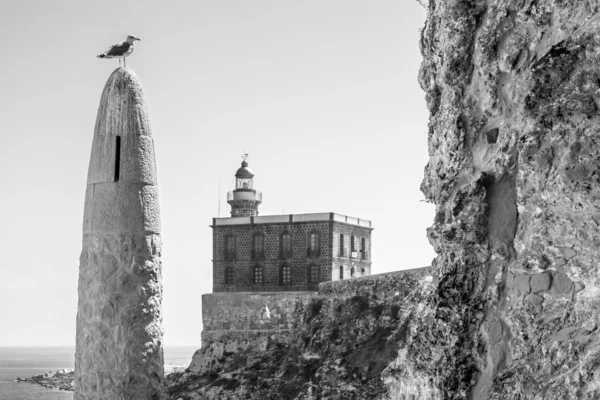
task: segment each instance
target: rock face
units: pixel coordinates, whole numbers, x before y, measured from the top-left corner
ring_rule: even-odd
[[[600,135],[598,110],[600,103],[600,21],[597,2],[550,0],[429,0],[427,23],[422,33],[421,47],[424,58],[419,76],[430,113],[429,136],[429,160],[421,190],[436,207],[436,218],[427,234],[438,255],[434,263],[434,287],[424,306],[410,318],[410,335],[385,374],[392,399],[585,399],[600,398],[600,282]]]
[[[162,297],[160,256],[161,248],[159,207],[153,143],[145,101],[140,83],[133,72],[120,67],[111,74],[104,88],[97,117],[88,175],[83,227],[83,247],[80,259],[75,367],[75,399],[160,399],[164,398],[161,301]]]
[[[337,399],[358,400],[378,398],[388,391],[381,377],[382,372],[398,353],[398,345],[404,341],[408,331],[405,316],[418,307],[432,278],[427,268],[408,272],[399,272],[324,283],[319,285],[319,292],[309,297],[300,293],[286,297],[281,293],[261,294],[246,294],[231,316],[221,318],[218,324],[213,321],[208,336],[203,335],[203,348],[197,351],[190,367],[185,373],[174,374],[167,376],[167,394],[169,399],[259,400],[304,399]],[[244,332],[250,336],[243,337],[241,329],[228,330],[222,325],[229,321],[240,321],[243,301],[252,320],[262,321],[266,302],[270,303],[271,318],[284,321],[281,332],[277,332],[267,325],[261,336],[258,326]],[[219,293],[219,297],[211,297],[218,310],[226,311],[237,298],[232,296],[229,302],[222,298],[225,294]],[[215,319],[215,315],[210,314],[208,319]]]

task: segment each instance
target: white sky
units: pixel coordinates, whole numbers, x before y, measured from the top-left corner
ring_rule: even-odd
[[[200,345],[201,319],[201,294],[211,292],[212,218],[217,216],[219,179],[221,183],[222,216],[227,216],[226,191],[230,189],[244,149],[250,154],[250,165],[255,173],[255,188],[264,193],[260,214],[336,212],[373,221],[373,273],[428,266],[435,255],[426,238],[426,228],[433,222],[433,206],[424,202],[419,188],[427,158],[427,109],[416,78],[420,60],[418,36],[426,14],[415,0],[221,0],[149,1],[11,0],[3,2],[0,14],[0,45],[3,55],[0,65],[0,221],[0,345],[74,345],[78,271],[85,186],[96,113],[104,84],[118,62],[94,57],[130,33],[142,38],[128,62],[144,86],[151,117],[157,158],[163,232],[164,331],[166,345]]]

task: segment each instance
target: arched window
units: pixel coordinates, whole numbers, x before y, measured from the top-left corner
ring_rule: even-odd
[[[282,285],[290,285],[291,283],[291,273],[290,266],[288,265],[282,265],[280,269],[280,281]]]
[[[365,273],[365,268],[361,268],[361,274],[364,275]]]
[[[342,257],[343,257],[345,252],[344,245],[344,234],[340,234],[339,237],[339,256]]]
[[[342,280],[344,279],[344,267],[345,266],[341,265],[339,267],[339,279]]]
[[[262,267],[258,266],[254,266],[253,271],[253,283],[256,284],[262,284],[263,282],[263,271]]]
[[[354,277],[355,273],[355,268],[353,267],[351,267],[350,272],[350,276],[353,277]]]
[[[281,234],[280,241],[280,258],[291,258],[292,256],[292,249],[291,236],[289,232],[286,231]]]
[[[310,265],[309,270],[308,279],[309,277],[309,283],[318,283],[320,280],[320,269],[318,265]]]
[[[264,237],[262,233],[257,233],[253,235],[252,257],[254,259],[263,259],[264,257]]]
[[[236,255],[236,244],[235,237],[232,235],[227,235],[225,238],[225,246],[224,251],[225,249],[224,259],[227,260],[234,260]]]
[[[366,259],[366,242],[365,238],[361,238],[361,251],[360,249],[361,255],[360,259]]]
[[[312,232],[309,234],[308,241],[308,256],[311,258],[316,258],[320,257],[320,247],[321,249],[320,233],[318,232]]]
[[[234,283],[234,271],[233,267],[227,267],[225,270],[225,284],[228,285],[233,285]]]

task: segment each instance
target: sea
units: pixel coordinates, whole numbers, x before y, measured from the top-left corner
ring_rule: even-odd
[[[18,377],[27,378],[50,371],[54,372],[61,369],[74,367],[74,347],[0,347],[0,400],[73,400],[73,393],[54,389],[47,389],[36,384],[14,382]],[[200,346],[165,346],[164,350],[165,366],[165,372],[167,373],[187,368],[194,353]]]

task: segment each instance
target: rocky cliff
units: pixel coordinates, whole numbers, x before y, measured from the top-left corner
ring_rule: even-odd
[[[600,398],[599,278],[600,240],[600,136],[598,108],[600,104],[600,22],[597,2],[553,0],[430,0],[420,44],[424,58],[419,76],[430,113],[429,134],[429,155],[422,191],[436,206],[436,218],[427,234],[438,255],[434,263],[434,291],[410,322],[411,334],[386,372],[391,398],[500,399],[569,399]]]
[[[215,357],[215,351],[219,346],[205,346],[196,353],[190,369],[184,373],[170,375],[167,379],[167,394],[169,399],[315,399],[320,398],[363,399],[376,398],[386,393],[387,389],[381,377],[382,372],[397,356],[399,343],[403,343],[408,333],[407,316],[419,307],[431,279],[428,269],[419,269],[320,284],[320,291],[304,301],[298,301],[295,308],[288,312],[287,320],[292,322],[290,340],[285,342],[268,330],[260,342],[256,337],[247,343],[236,338]],[[257,303],[257,311],[265,307]],[[255,313],[249,311],[249,316],[253,317]]]

